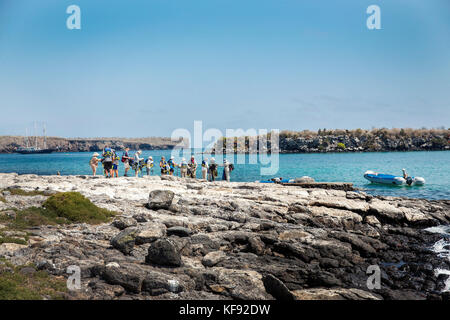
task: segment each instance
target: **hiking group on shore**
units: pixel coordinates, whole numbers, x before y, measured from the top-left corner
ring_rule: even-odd
[[[102,164],[105,177],[108,178],[119,177],[119,165],[121,161],[124,165],[125,172],[124,175],[126,178],[131,167],[135,172],[135,178],[143,174],[144,167],[148,176],[154,175],[154,163],[152,155],[146,159],[141,157],[142,151],[137,150],[132,158],[129,154],[129,148],[125,148],[121,158],[115,150],[108,147],[105,147],[102,153],[102,158],[97,152],[93,154],[89,162],[94,176],[96,175],[98,164]],[[193,154],[188,162],[185,158],[182,158],[179,164],[175,163],[174,157],[172,155],[168,161],[163,155],[159,163],[161,175],[178,175],[178,171],[181,178],[191,178],[196,179],[198,165]],[[209,160],[206,157],[201,164],[201,176],[203,180],[214,181],[218,178],[218,167],[223,167],[222,180],[230,181],[231,172],[234,170],[234,165],[225,159],[221,165],[216,163],[214,157]]]

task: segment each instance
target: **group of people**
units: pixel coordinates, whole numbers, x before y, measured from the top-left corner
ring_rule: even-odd
[[[154,162],[151,155],[146,159],[141,157],[142,151],[136,151],[133,157],[130,157],[128,147],[124,151],[121,158],[113,148],[105,147],[102,153],[102,158],[97,152],[93,154],[90,160],[90,164],[94,177],[96,174],[98,164],[102,162],[105,177],[109,178],[118,177],[118,170],[120,161],[124,164],[125,171],[124,176],[128,176],[128,172],[131,167],[135,172],[135,177],[139,177],[145,167],[147,175],[152,175],[154,172]],[[179,168],[181,178],[197,178],[197,171],[198,165],[194,156],[191,156],[190,161],[186,161],[183,157],[178,165],[172,155],[169,160],[162,156],[159,165],[161,171],[161,175],[175,175]],[[218,167],[223,167],[222,180],[230,181],[231,173],[234,169],[234,165],[225,159],[221,165],[216,163],[214,157],[209,160],[205,158],[201,164],[201,171],[202,179],[210,181],[215,181],[218,176]]]

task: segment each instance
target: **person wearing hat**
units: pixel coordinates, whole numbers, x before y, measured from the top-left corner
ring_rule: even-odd
[[[192,154],[191,159],[188,165],[189,170],[188,175],[190,177],[194,179],[196,178],[196,175],[197,163],[194,156]]]
[[[93,177],[94,176],[96,175],[96,171],[98,166],[98,162],[99,162],[102,160],[98,158],[99,156],[99,155],[96,151],[92,156],[89,163],[93,173]]]
[[[216,163],[215,164],[215,159],[214,157],[210,159],[210,161],[208,173],[208,180],[212,182],[216,180],[215,179],[217,176],[217,167],[218,167]]]
[[[188,169],[188,164],[185,158],[182,158],[180,164],[179,163],[180,171],[181,178],[186,178]]]
[[[167,170],[167,161],[166,161],[164,156],[162,156],[160,161],[159,164],[159,165],[161,169],[161,175],[166,175],[168,173]]]
[[[146,167],[147,175],[151,175],[153,172],[153,168],[154,164],[152,156],[149,156],[147,160],[146,161]]]
[[[172,157],[167,161],[167,163],[169,166],[169,175],[174,175],[175,168],[177,165],[174,161],[174,156],[170,156]]]
[[[141,160],[145,160],[142,158],[140,158],[140,156],[142,152],[143,151],[139,150],[135,153],[133,161],[133,170],[135,170],[135,177],[138,177],[138,175],[140,171],[141,167],[140,168]]]
[[[227,180],[225,181],[230,182],[230,175],[231,171],[235,168],[234,167],[230,162],[228,162],[225,158],[223,162],[223,167],[224,167],[222,180]]]
[[[208,159],[206,158],[202,160],[202,165],[201,163],[202,168],[201,169],[202,175],[202,179],[206,180],[207,179],[208,167],[209,167],[208,164]]]

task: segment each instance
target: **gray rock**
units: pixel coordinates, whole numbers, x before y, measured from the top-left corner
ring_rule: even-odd
[[[308,176],[302,176],[304,177],[296,178],[295,177],[294,182],[297,183],[312,183],[316,181],[312,178]]]
[[[164,209],[168,210],[171,206],[174,197],[174,193],[172,191],[168,190],[155,190],[150,192],[149,197],[148,204],[148,208],[155,210],[162,209]]]
[[[150,292],[150,295],[154,296],[162,294],[169,292],[178,293],[183,291],[183,286],[178,279],[160,272],[153,271],[148,273],[146,277],[143,282],[142,291]]]
[[[204,256],[202,260],[202,264],[207,267],[212,267],[214,266],[225,259],[226,258],[226,254],[222,251],[212,251],[214,252],[210,252]]]
[[[262,279],[267,292],[273,296],[278,300],[290,301],[295,300],[294,296],[289,290],[284,283],[277,278],[272,275],[269,274],[265,276]]]
[[[122,231],[115,236],[111,239],[111,244],[112,246],[120,251],[125,254],[130,254],[133,249],[135,242],[137,236],[140,231],[139,229],[134,227],[130,227]]]
[[[132,218],[120,217],[122,218],[117,219],[112,222],[112,225],[120,230],[123,230],[129,227],[136,226],[137,224],[136,220]]]
[[[181,255],[178,249],[174,243],[167,239],[159,239],[152,243],[148,249],[148,254],[145,259],[146,263],[150,264],[154,264],[164,266],[179,267],[182,263],[181,259]]]
[[[110,267],[104,269],[101,276],[107,283],[114,285],[120,285],[128,291],[134,293],[141,293],[142,284],[144,279],[144,276],[138,273],[132,272],[126,269],[118,268],[114,267]]]
[[[183,227],[179,226],[175,226],[167,229],[167,234],[168,236],[175,235],[181,237],[188,237],[192,235],[192,231],[190,229]]]
[[[141,227],[140,230],[136,236],[136,244],[141,245],[139,244],[149,243],[161,238],[165,236],[166,232],[166,228],[164,224],[158,223],[151,223],[144,226],[146,227]]]

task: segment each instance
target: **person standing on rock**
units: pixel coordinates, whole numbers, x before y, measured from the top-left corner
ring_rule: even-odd
[[[209,181],[213,182],[217,176],[218,175],[217,170],[218,166],[215,162],[215,158],[211,158],[210,160],[208,176]]]
[[[113,173],[113,177],[119,177],[119,175],[118,171],[120,158],[118,154],[113,149],[113,167],[112,169]]]
[[[185,158],[182,158],[182,159],[179,165],[180,169],[180,172],[181,178],[186,178],[188,170],[188,164]]]
[[[112,149],[107,146],[105,146],[105,147],[102,154],[103,158],[103,162],[102,160],[104,170],[107,178],[112,178],[113,172],[112,173],[113,158],[113,154]]]
[[[167,161],[167,163],[169,166],[169,175],[174,175],[175,169],[175,168],[177,165],[174,161],[174,156],[170,156],[172,157]]]
[[[135,170],[135,177],[138,177],[139,173],[141,170],[141,160],[145,160],[142,158],[140,158],[140,156],[142,152],[143,151],[139,150],[135,153],[133,161],[133,170]]]
[[[164,156],[162,156],[160,161],[159,164],[161,171],[161,175],[167,175],[168,171],[167,173],[167,161],[166,161]]]
[[[190,175],[188,176],[194,179],[196,178],[196,175],[197,163],[194,156],[191,156],[191,159],[188,165],[189,171],[188,175]]]
[[[208,159],[206,158],[202,160],[202,165],[201,163],[202,169],[201,168],[202,175],[202,179],[206,180],[207,179],[208,167],[209,167],[208,164]]]
[[[129,156],[128,151],[129,153],[129,149],[128,147],[123,151],[125,151],[123,155],[122,156],[122,160],[121,160],[124,164],[125,171],[124,175],[126,178],[128,170],[130,169],[130,165],[129,161],[131,158]]]
[[[154,164],[152,156],[151,157],[150,155],[146,161],[146,168],[147,174],[148,176],[152,174],[153,174],[153,170]]]
[[[231,172],[234,168],[233,164],[232,164],[225,159],[224,160],[223,167],[224,167],[222,180],[224,180],[228,182],[230,182],[230,174]]]
[[[97,158],[99,157],[99,154],[96,152],[95,152],[90,160],[90,166],[92,170],[94,176],[96,175],[96,171],[99,163],[101,159]]]

